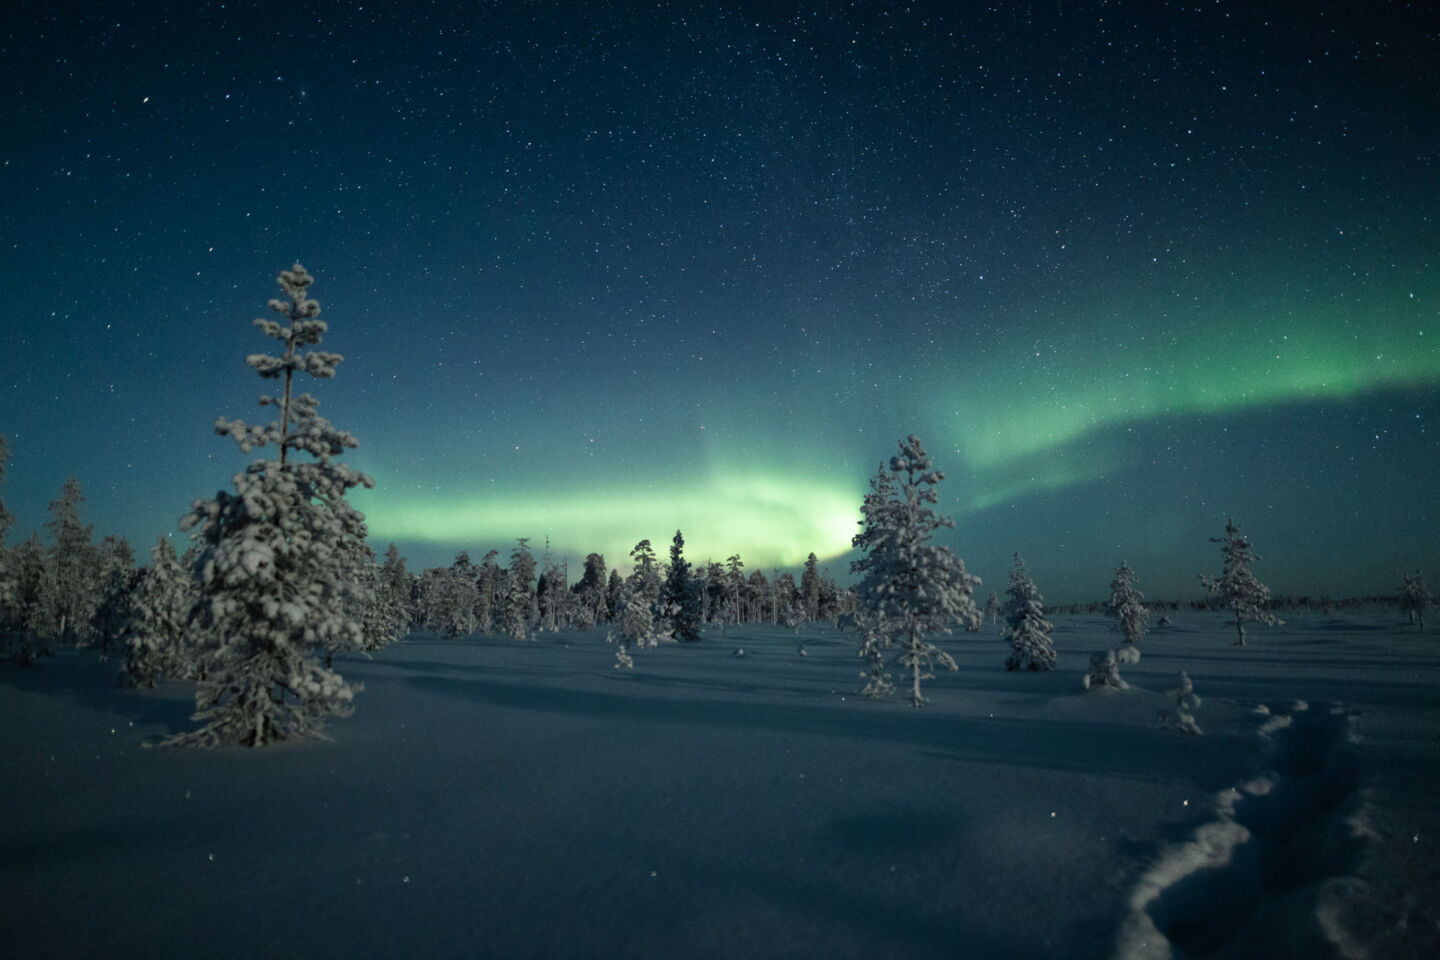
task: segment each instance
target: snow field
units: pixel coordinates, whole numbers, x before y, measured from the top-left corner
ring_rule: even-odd
[[[1141,643],[1141,662],[1121,666],[1131,690],[1080,689],[1091,651],[1120,644],[1102,617],[1055,616],[1056,671],[1007,673],[998,628],[941,639],[961,668],[926,683],[927,707],[854,699],[862,668],[853,638],[806,626],[804,659],[790,630],[736,626],[696,644],[636,651],[634,671],[617,671],[602,632],[542,635],[536,643],[415,637],[374,655],[337,659],[339,672],[366,685],[353,716],[328,727],[334,742],[293,742],[254,751],[144,748],[189,726],[189,685],[125,691],[109,685],[117,666],[66,651],[37,669],[0,668],[0,895],[0,932],[16,957],[90,956],[781,957],[1018,957],[1305,956],[1435,956],[1433,834],[1440,802],[1440,655],[1388,612],[1337,618],[1301,614],[1235,648],[1221,615],[1180,615]],[[1180,668],[1194,679],[1202,737],[1158,730],[1154,717]]]

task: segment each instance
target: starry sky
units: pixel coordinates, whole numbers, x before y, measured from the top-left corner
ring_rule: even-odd
[[[303,262],[331,329],[324,346],[346,356],[335,380],[313,384],[324,414],[361,441],[348,460],[377,480],[357,497],[378,550],[394,539],[417,570],[523,538],[573,560],[598,550],[616,567],[641,537],[664,549],[678,526],[695,562],[739,553],[749,569],[792,568],[812,551],[845,583],[860,502],[878,465],[913,431],[945,472],[940,505],[957,523],[944,539],[994,589],[1018,549],[1051,602],[1098,600],[1123,557],[1151,598],[1199,596],[1198,573],[1219,573],[1218,537],[1232,514],[1263,557],[1255,572],[1280,593],[1393,593],[1401,570],[1440,571],[1440,17],[1433,4],[1228,2],[810,3],[66,3],[10,3],[0,15],[0,425],[13,453],[1,496],[20,521],[11,543],[39,527],[67,476],[80,478],[88,521],[145,549],[198,498],[225,486],[248,459],[211,429],[216,415],[257,419],[262,383],[242,361],[271,343],[254,329],[281,269]]]

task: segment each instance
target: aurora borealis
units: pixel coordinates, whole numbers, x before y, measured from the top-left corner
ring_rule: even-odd
[[[0,73],[7,96],[0,147],[0,275],[5,291],[0,423],[12,451],[3,497],[27,536],[70,474],[81,479],[88,521],[143,548],[245,462],[210,430],[216,415],[255,418],[260,385],[242,359],[267,345],[254,329],[280,269],[303,262],[331,327],[325,346],[346,356],[335,380],[313,385],[324,414],[361,440],[352,461],[378,481],[358,498],[380,551],[393,538],[416,569],[530,540],[576,559],[595,549],[619,567],[642,537],[662,548],[679,527],[695,561],[740,554],[749,569],[797,565],[813,549],[844,582],[851,534],[870,475],[905,433],[917,433],[948,476],[941,489],[957,552],[994,588],[1018,549],[1050,601],[1094,600],[1125,557],[1151,597],[1191,597],[1219,559],[1209,541],[1233,514],[1264,559],[1257,572],[1280,593],[1391,593],[1400,570],[1440,571],[1440,227],[1440,21],[1427,4],[1111,3],[1020,5],[615,2],[446,5],[102,5],[13,9],[0,16]]]

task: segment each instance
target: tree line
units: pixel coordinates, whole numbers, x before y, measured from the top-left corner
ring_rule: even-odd
[[[147,686],[167,677],[195,682],[197,728],[167,741],[179,745],[261,745],[292,736],[318,735],[327,717],[347,715],[360,688],[334,671],[336,653],[379,649],[417,627],[451,637],[497,634],[524,641],[545,630],[605,628],[619,667],[633,667],[634,653],[667,639],[695,643],[704,629],[765,622],[797,629],[809,621],[842,625],[857,638],[867,697],[888,695],[896,667],[916,707],[925,702],[921,685],[936,667],[955,669],[955,661],[933,642],[956,626],[972,631],[1003,616],[1008,670],[1049,670],[1056,661],[1043,599],[1017,553],[1003,604],[992,591],[983,610],[973,600],[980,581],[933,534],[954,524],[936,510],[941,473],[913,434],[877,472],[862,505],[854,588],[841,589],[810,553],[798,582],[789,572],[747,571],[739,555],[694,566],[678,529],[663,561],[647,539],[635,544],[627,577],[592,552],[572,584],[565,562],[533,555],[527,538],[518,539],[503,567],[495,549],[474,563],[464,551],[449,565],[411,575],[394,543],[377,563],[362,515],[347,502],[348,491],[374,482],[338,459],[357,439],[320,416],[318,399],[298,390],[300,377],[333,378],[343,357],[319,348],[329,328],[309,290],[314,278],[298,263],[277,277],[283,295],[268,302],[279,318],[253,321],[277,351],[248,355],[245,363],[277,390],[258,399],[275,417],[261,424],[219,417],[213,428],[246,452],[271,448],[213,497],[195,499],[180,525],[192,538],[183,555],[162,535],[141,570],[127,541],[109,536],[98,542],[81,517],[82,489],[73,477],[50,505],[49,546],[36,533],[12,550],[3,541],[14,520],[0,499],[0,655],[21,664],[36,663],[58,643],[97,648],[103,656],[123,654],[123,681]],[[1239,646],[1244,644],[1246,622],[1275,623],[1271,593],[1253,576],[1250,544],[1231,519],[1219,539],[1224,569],[1219,577],[1201,577],[1214,605],[1231,612]],[[1122,562],[1104,610],[1126,638],[1120,650],[1097,653],[1085,683],[1119,686],[1116,663],[1133,662],[1148,616],[1134,571]],[[1402,576],[1400,607],[1421,628],[1434,599],[1418,572]],[[0,435],[0,482],[7,458],[6,439]]]

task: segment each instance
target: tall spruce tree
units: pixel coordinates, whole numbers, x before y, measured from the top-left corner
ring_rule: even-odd
[[[406,558],[401,555],[395,542],[388,545],[380,571],[378,590],[384,598],[383,603],[391,618],[394,635],[398,638],[403,636],[408,632],[413,621],[412,578],[406,570]]]
[[[53,611],[52,617],[58,641],[84,645],[90,639],[93,617],[100,603],[101,581],[97,551],[93,543],[93,526],[81,523],[80,506],[85,500],[78,479],[72,477],[67,480],[58,498],[50,503],[51,520],[45,524],[54,539],[50,554]]]
[[[533,640],[538,617],[538,606],[536,596],[536,562],[528,547],[528,538],[520,538],[512,552],[506,580],[508,587],[503,610],[503,628],[505,633],[517,640]]]
[[[100,561],[99,600],[92,619],[91,635],[100,649],[102,658],[108,657],[112,647],[119,643],[133,612],[134,592],[139,580],[139,572],[135,570],[133,550],[126,539],[106,536],[97,551]]]
[[[1250,566],[1260,558],[1256,557],[1249,542],[1232,519],[1227,518],[1226,535],[1222,538],[1211,538],[1211,542],[1221,544],[1223,567],[1221,576],[1217,578],[1201,575],[1200,579],[1209,592],[1233,612],[1237,638],[1236,645],[1245,646],[1246,635],[1244,625],[1248,620],[1272,626],[1280,622],[1269,610],[1270,590],[1251,573]]]
[[[5,537],[14,522],[14,516],[6,508],[2,497],[0,497],[0,654],[6,652],[10,645],[9,635],[11,621],[15,603],[15,588],[11,557],[11,552],[5,545]],[[0,434],[0,485],[3,485],[8,457],[8,441],[5,435]]]
[[[33,534],[9,556],[10,602],[4,613],[4,622],[0,626],[0,649],[18,663],[26,665],[35,664],[41,657],[52,656],[49,641],[55,634],[53,584],[48,555],[37,534]]]
[[[307,295],[314,278],[298,263],[277,278],[285,298],[268,301],[281,320],[256,319],[255,326],[283,346],[278,354],[251,354],[245,362],[264,379],[281,381],[280,394],[261,396],[259,405],[275,409],[276,419],[262,425],[218,418],[215,432],[233,439],[243,452],[273,445],[277,457],[257,460],[233,479],[235,492],[219,491],[214,499],[196,500],[181,526],[195,532],[200,593],[193,622],[205,637],[195,718],[202,726],[169,742],[200,746],[235,745],[258,746],[295,736],[319,736],[325,718],[350,713],[357,689],[318,659],[325,649],[362,646],[363,627],[352,605],[355,541],[365,541],[365,518],[344,499],[355,486],[373,486],[372,479],[334,459],[358,443],[319,414],[317,399],[294,389],[298,373],[322,379],[333,378],[342,356],[317,349],[327,331],[318,303]]]
[[[909,674],[912,707],[924,704],[921,685],[936,664],[956,670],[955,660],[929,641],[932,636],[949,633],[953,622],[976,624],[981,616],[971,597],[980,580],[966,571],[963,561],[946,547],[930,542],[937,530],[953,527],[953,520],[936,512],[937,486],[944,478],[913,433],[899,444],[899,452],[877,474],[862,505],[861,529],[852,542],[864,552],[851,569],[862,577],[856,589],[867,625],[860,652],[870,665],[871,689],[877,686],[875,647],[898,646],[897,664]]]
[[[681,531],[677,530],[672,541],[669,568],[661,591],[660,606],[664,629],[676,640],[682,642],[695,642],[701,639],[699,628],[701,602],[697,583],[691,574],[691,566],[683,554],[684,540]]]

